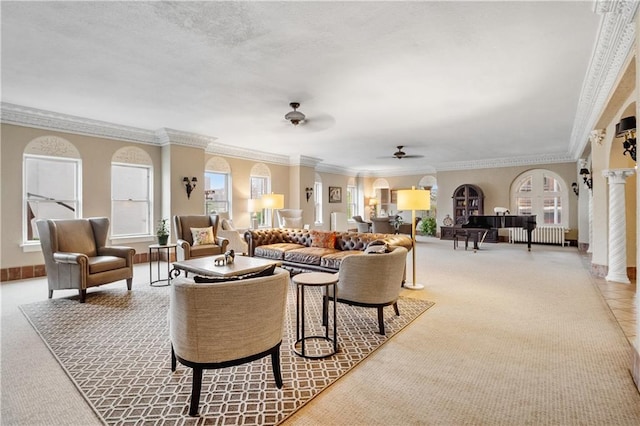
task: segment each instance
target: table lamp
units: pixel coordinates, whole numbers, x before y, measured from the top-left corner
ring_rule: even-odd
[[[275,216],[274,218],[274,210],[280,209],[284,208],[284,194],[279,194],[272,193],[270,194],[264,194],[261,198],[261,202],[262,208],[270,210],[272,215],[271,219],[272,223],[272,227],[276,227],[274,225]]]
[[[416,251],[417,247],[416,240],[416,229],[415,210],[430,210],[430,190],[425,190],[417,189],[413,186],[411,190],[397,190],[397,206],[398,210],[412,210],[412,241],[413,245],[412,256],[412,267],[413,271],[412,282],[411,284],[404,283],[404,287],[409,289],[418,290],[423,289],[424,286],[416,283]]]

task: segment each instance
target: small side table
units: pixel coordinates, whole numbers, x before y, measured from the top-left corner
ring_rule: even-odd
[[[337,285],[338,279],[334,274],[321,272],[312,272],[310,273],[303,273],[293,276],[292,280],[296,285],[296,342],[294,343],[293,350],[296,354],[305,358],[317,359],[329,357],[337,353],[338,349],[337,334],[337,309],[336,311]],[[331,338],[329,332],[330,325],[328,319],[326,324],[323,324],[325,328],[325,334],[321,335],[305,336],[305,286],[314,287],[325,287],[325,293],[322,298],[327,298],[329,287],[332,286],[334,298],[333,309],[333,333]],[[312,354],[307,353],[306,343],[311,340],[328,342],[330,344],[328,353]],[[323,303],[328,303],[328,299],[324,299]]]
[[[172,243],[167,245],[153,244],[148,246],[150,286],[157,287],[161,287],[170,285],[171,248],[174,250],[174,255],[177,260],[177,244]],[[160,273],[160,255],[163,250],[166,250],[167,262],[167,278],[161,278]],[[157,272],[157,279],[153,280],[153,258],[152,254],[155,250],[156,256],[156,260],[155,260]],[[167,284],[158,285],[159,282],[164,282]]]

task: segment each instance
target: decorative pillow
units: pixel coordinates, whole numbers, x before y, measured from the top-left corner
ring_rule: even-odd
[[[230,219],[223,219],[221,224],[223,230],[236,230],[234,226],[233,221]]]
[[[335,248],[336,238],[336,233],[334,232],[319,231],[315,230],[311,230],[310,233],[312,240],[311,247],[328,248],[333,249]]]
[[[302,218],[294,218],[284,217],[283,220],[285,229],[286,228],[301,229],[302,227]]]
[[[366,254],[370,254],[389,253],[390,251],[389,247],[387,242],[383,240],[375,240],[370,242],[364,252]]]
[[[190,228],[192,234],[193,242],[193,246],[211,244],[215,243],[213,233],[213,227],[212,226],[204,228]]]
[[[260,271],[250,273],[242,275],[225,277],[210,277],[194,276],[194,282],[199,283],[219,283],[232,281],[236,281],[253,278],[260,277],[271,276],[274,272],[277,265],[273,264]]]

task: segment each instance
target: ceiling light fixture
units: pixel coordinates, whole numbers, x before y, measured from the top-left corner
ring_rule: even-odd
[[[305,115],[301,112],[297,111],[297,110],[300,106],[301,105],[297,102],[292,102],[289,104],[293,109],[294,110],[290,112],[285,115],[285,119],[289,121],[295,126],[297,126],[297,125],[305,120]]]

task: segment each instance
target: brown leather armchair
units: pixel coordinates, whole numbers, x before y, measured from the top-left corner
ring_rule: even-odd
[[[226,251],[229,241],[225,238],[217,236],[217,232],[219,219],[218,215],[191,215],[179,216],[173,216],[176,235],[177,251],[178,260],[188,260],[195,257],[211,256],[215,255],[222,254]],[[206,228],[212,226],[213,239],[214,243],[208,244],[194,245],[194,242],[191,230],[193,228]]]
[[[116,246],[105,246],[109,227],[109,219],[105,217],[92,218],[64,220],[41,219],[36,222],[46,268],[49,293],[48,297],[51,298],[54,290],[67,289],[78,289],[81,303],[85,302],[87,288],[126,279],[128,291],[132,288],[134,249],[130,247]]]

